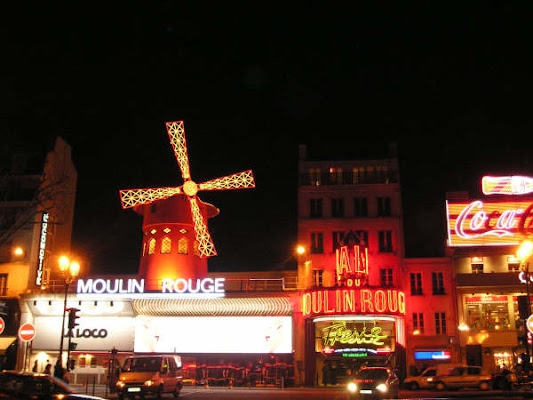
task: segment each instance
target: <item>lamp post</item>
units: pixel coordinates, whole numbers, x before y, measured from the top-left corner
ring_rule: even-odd
[[[526,323],[527,319],[531,313],[530,295],[529,284],[529,258],[533,252],[533,242],[526,240],[520,244],[516,254],[520,261],[521,267],[525,273],[526,287],[526,293],[527,315],[524,320],[524,331],[526,335],[525,345],[526,349],[527,365],[529,368],[530,360],[530,347],[527,339],[528,337],[528,328]]]
[[[64,338],[65,318],[67,310],[67,303],[69,286],[73,282],[74,278],[78,276],[80,268],[80,264],[75,261],[71,261],[67,256],[63,256],[59,258],[59,268],[63,276],[65,285],[65,291],[63,313],[61,332],[60,338],[59,357],[59,365],[63,366],[62,358]],[[68,359],[67,361],[67,367],[68,365]]]

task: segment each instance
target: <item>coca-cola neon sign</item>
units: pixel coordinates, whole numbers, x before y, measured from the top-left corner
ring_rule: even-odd
[[[448,245],[452,247],[459,246],[484,246],[507,245],[517,245],[527,236],[533,234],[533,204],[530,200],[499,202],[485,202],[481,200],[476,200],[469,202],[446,202],[448,229]]]

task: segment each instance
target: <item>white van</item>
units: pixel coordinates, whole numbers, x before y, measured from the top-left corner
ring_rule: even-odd
[[[403,383],[404,387],[409,390],[417,390],[421,388],[432,388],[432,378],[438,375],[443,375],[450,369],[454,367],[460,366],[463,364],[451,363],[445,364],[440,364],[426,368],[419,376],[414,376],[406,378]]]
[[[160,397],[164,393],[171,393],[177,398],[182,387],[182,364],[181,357],[176,355],[140,355],[127,357],[116,384],[118,398],[122,400],[125,397],[133,398],[136,396],[144,397],[151,394]]]

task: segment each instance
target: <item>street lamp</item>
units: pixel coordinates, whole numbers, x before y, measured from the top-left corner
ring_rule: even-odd
[[[516,254],[520,261],[521,265],[521,269],[525,272],[526,288],[526,294],[527,314],[524,319],[524,331],[526,336],[525,345],[526,349],[527,365],[529,365],[530,361],[530,347],[527,339],[528,335],[528,328],[526,323],[527,319],[531,313],[530,297],[529,282],[529,258],[533,252],[533,244],[530,240],[526,240],[522,242],[517,250]]]
[[[62,356],[63,350],[64,336],[65,318],[67,310],[67,303],[69,286],[73,282],[74,278],[78,276],[80,270],[80,266],[78,262],[72,261],[66,256],[59,257],[59,269],[63,275],[65,286],[65,292],[63,313],[61,333],[60,339],[59,358],[58,362],[62,367]],[[68,365],[68,359],[67,361],[67,367]]]

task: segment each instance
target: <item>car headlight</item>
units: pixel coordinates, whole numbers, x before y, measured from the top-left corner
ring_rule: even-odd
[[[383,393],[388,391],[388,386],[386,384],[382,383],[378,385],[377,384],[376,389],[379,391]]]
[[[347,385],[348,392],[349,391],[354,393],[357,392],[357,385],[354,383],[352,382]]]
[[[431,378],[430,376],[428,379],[427,377],[427,382],[432,382],[433,380],[432,376]]]
[[[123,388],[125,385],[126,384],[122,381],[117,381],[116,386],[120,388]]]
[[[144,386],[151,386],[155,384],[152,380],[148,380],[144,382]]]

